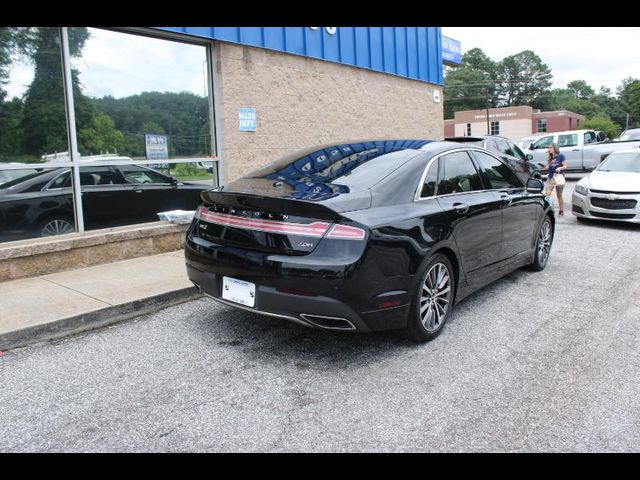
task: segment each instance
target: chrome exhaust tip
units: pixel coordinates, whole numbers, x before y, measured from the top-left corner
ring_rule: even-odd
[[[314,326],[320,328],[324,329],[348,331],[355,331],[356,329],[355,325],[348,320],[344,318],[329,317],[310,314],[300,314],[300,317]]]

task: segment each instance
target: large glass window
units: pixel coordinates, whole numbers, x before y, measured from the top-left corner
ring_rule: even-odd
[[[492,121],[490,124],[490,134],[493,135],[499,135],[500,133],[500,122],[498,121]]]
[[[60,36],[58,27],[0,27],[0,242],[40,236],[56,210],[58,216],[66,218],[65,229],[68,233],[74,231],[74,217],[73,198],[71,193],[63,197],[45,195],[42,191],[56,173],[47,162],[47,155],[68,151],[68,137],[63,80],[63,73]]]
[[[129,165],[112,165],[113,187],[89,193],[94,197],[87,209],[87,228],[100,228],[104,226],[158,220],[157,212],[178,209],[195,210],[200,200],[199,192],[217,184],[217,168],[211,160],[214,150],[210,121],[206,47],[123,32],[87,27],[84,46],[74,65],[77,71],[78,87],[75,100],[79,150],[82,156],[104,164],[112,160],[120,162],[127,161]],[[123,205],[122,210],[112,209],[112,202]],[[128,198],[130,202],[121,202],[121,198]],[[133,191],[128,185],[137,186]]]
[[[81,162],[80,181],[85,229],[94,229],[157,220],[157,212],[176,209],[196,210],[201,191],[217,185],[218,175],[210,107],[207,46],[148,37],[138,33],[83,27],[67,28],[76,126],[76,139]],[[71,158],[69,152],[59,28],[0,28],[0,192],[10,188],[12,193],[33,195],[0,196],[0,241],[43,235],[45,226],[66,224],[63,232],[46,229],[48,233],[66,233],[75,229]],[[37,201],[44,195],[52,198],[50,202]]]

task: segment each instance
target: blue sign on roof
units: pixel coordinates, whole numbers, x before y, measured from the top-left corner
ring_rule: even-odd
[[[451,64],[457,65],[461,63],[461,45],[460,41],[444,36],[442,36],[442,56],[443,62]]]
[[[436,84],[443,84],[442,65],[443,53],[440,27],[157,27],[158,29],[187,35],[263,48],[320,59],[387,73]]]

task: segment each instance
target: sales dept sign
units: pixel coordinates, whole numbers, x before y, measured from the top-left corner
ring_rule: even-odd
[[[146,160],[168,159],[168,144],[166,135],[146,134],[145,135]]]
[[[257,131],[257,116],[255,108],[238,108],[238,113],[239,131]]]

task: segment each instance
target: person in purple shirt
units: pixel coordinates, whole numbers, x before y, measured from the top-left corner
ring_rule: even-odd
[[[552,143],[548,149],[548,171],[547,184],[545,193],[547,197],[550,197],[553,189],[555,186],[559,209],[558,214],[559,216],[563,216],[563,196],[562,196],[564,185],[556,185],[553,179],[554,175],[562,173],[567,169],[567,161],[564,155],[559,151],[559,147],[557,143]]]

